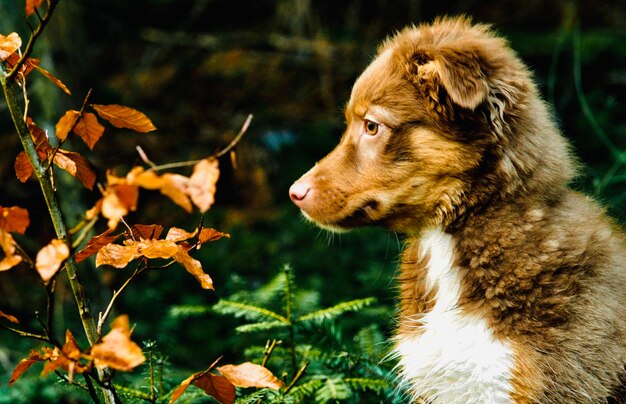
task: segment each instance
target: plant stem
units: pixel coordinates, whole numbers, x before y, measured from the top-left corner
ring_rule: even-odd
[[[9,111],[18,135],[40,185],[57,238],[69,246],[71,246],[65,221],[58,203],[52,181],[40,159],[26,123],[22,117],[22,112],[13,87],[7,76],[4,65],[0,63],[0,80]],[[95,319],[91,311],[85,291],[78,277],[78,269],[74,258],[70,256],[65,263],[65,268],[76,303],[85,334],[91,346],[99,340]],[[103,390],[106,402],[113,403],[115,394],[112,390]],[[107,372],[106,368],[103,373]]]

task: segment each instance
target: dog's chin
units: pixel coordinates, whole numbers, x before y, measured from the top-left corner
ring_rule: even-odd
[[[309,221],[314,223],[319,227],[328,231],[336,233],[344,233],[349,231],[354,228],[375,225],[379,222],[371,216],[378,206],[378,202],[372,200],[367,202],[353,211],[353,212],[338,220],[330,222],[317,220],[310,216],[301,209],[302,216]]]

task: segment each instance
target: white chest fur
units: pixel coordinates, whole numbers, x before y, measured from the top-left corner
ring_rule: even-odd
[[[510,381],[513,368],[513,351],[509,345],[494,338],[484,318],[461,312],[458,306],[461,289],[462,272],[454,263],[454,241],[451,236],[438,229],[434,229],[424,233],[420,241],[421,253],[429,255],[427,279],[428,287],[436,287],[437,292],[433,309],[418,319],[405,318],[400,321],[415,321],[415,333],[397,335],[395,354],[399,359],[398,365],[402,382],[408,387],[415,400],[419,397],[424,398],[433,403],[508,403],[512,387]]]

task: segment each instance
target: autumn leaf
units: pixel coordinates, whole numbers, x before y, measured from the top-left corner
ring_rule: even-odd
[[[96,259],[96,266],[107,265],[117,268],[123,268],[127,266],[129,262],[139,257],[137,245],[133,244],[129,246],[124,246],[116,244],[108,244],[103,247],[97,252]]]
[[[16,366],[13,372],[9,381],[9,386],[11,385],[21,377],[23,373],[29,369],[33,365],[38,362],[46,360],[52,356],[53,350],[45,346],[41,348],[41,351],[37,350],[31,350],[28,357],[21,360]]]
[[[17,178],[23,183],[27,181],[33,174],[34,170],[30,161],[27,154],[23,151],[18,154],[15,161],[14,166]],[[36,150],[41,160],[46,159],[47,153],[41,150]]]
[[[124,183],[120,183],[113,186],[108,186],[105,191],[101,206],[101,212],[104,217],[109,219],[108,224],[109,228],[115,228],[122,217],[126,215],[131,211],[136,210],[138,198],[138,187]],[[107,174],[107,178],[111,177]]]
[[[178,263],[182,264],[185,269],[197,279],[203,289],[207,289],[214,290],[213,283],[211,277],[203,271],[201,263],[190,256],[181,246],[173,257]]]
[[[65,140],[70,131],[73,129],[80,115],[79,111],[73,110],[68,110],[59,120],[56,125],[56,137],[61,141]]]
[[[0,246],[4,252],[5,256],[0,262],[0,271],[4,271],[9,269],[17,265],[22,261],[22,256],[15,254],[16,249],[15,245],[15,241],[10,233],[1,228],[0,229]]]
[[[230,235],[227,233],[220,232],[212,228],[202,228],[198,237],[198,243],[201,244],[208,242],[215,241],[220,239],[224,237],[226,238],[230,238]]]
[[[111,325],[111,331],[102,338],[101,342],[94,345],[91,349],[90,354],[94,361],[95,366],[100,367],[108,367],[119,370],[125,371],[129,371],[136,367],[145,361],[145,358],[140,347],[130,339],[131,333],[129,325],[129,320],[127,315],[121,315],[114,320]]]
[[[192,175],[189,180],[187,192],[194,204],[204,213],[211,207],[214,202],[214,196],[216,189],[216,185],[220,173],[217,159],[204,159],[195,165]]]
[[[29,117],[28,117],[26,122],[32,139],[35,144],[37,150],[41,150],[47,152],[53,150],[49,143],[47,134],[44,130],[37,126],[35,122]]]
[[[42,68],[37,64],[34,64],[33,67],[45,77],[54,84],[67,94],[71,95],[70,91],[64,83],[59,79],[46,70]]]
[[[236,391],[235,387],[226,377],[222,376],[206,373],[193,381],[193,384],[204,391],[209,395],[215,398],[219,402],[223,404],[230,404],[234,402],[236,395]]]
[[[25,77],[34,69],[38,66],[40,60],[33,58],[27,58],[24,62],[20,69],[19,74],[24,77]],[[4,61],[9,69],[13,69],[16,66],[20,59],[20,55],[17,53],[13,53]]]
[[[74,127],[73,132],[81,138],[87,145],[92,150],[104,132],[105,128],[99,122],[95,114],[87,112],[83,113]]]
[[[8,57],[21,47],[22,44],[21,39],[17,33],[14,32],[6,36],[0,34],[0,60],[4,62]]]
[[[141,112],[132,108],[115,104],[109,105],[91,104],[91,105],[101,118],[106,120],[114,126],[118,128],[127,128],[138,132],[145,133],[155,130],[156,128],[147,116]]]
[[[166,240],[168,240],[176,242],[187,240],[193,237],[197,234],[197,229],[193,232],[187,232],[186,230],[175,227],[171,227],[168,232],[166,236]]]
[[[69,248],[66,243],[58,239],[53,239],[50,243],[39,251],[36,258],[36,269],[40,275],[44,283],[48,283],[51,278],[56,274],[64,260],[68,258],[70,253]]]
[[[277,378],[266,368],[262,366],[254,364],[250,362],[246,362],[239,365],[225,365],[217,368],[217,370],[233,384],[238,387],[251,387],[277,389],[282,387],[283,383]]]
[[[87,159],[78,153],[60,149],[56,154],[53,161],[59,167],[78,179],[86,189],[92,190],[96,179],[96,174]]]
[[[171,199],[175,203],[180,206],[188,212],[192,212],[192,205],[186,193],[187,189],[188,178],[181,175],[167,173],[161,176],[150,170],[146,171],[141,167],[134,167],[127,175],[126,179],[129,184],[136,185],[149,190],[158,190],[163,194]]]
[[[67,330],[65,343],[61,350],[55,348],[44,367],[42,373],[43,376],[60,368],[67,372],[69,380],[72,381],[75,373],[83,373],[91,370],[91,363],[81,363],[80,360],[85,357],[78,345],[70,330]]]
[[[74,256],[75,262],[78,263],[95,254],[102,248],[108,244],[113,243],[121,234],[113,235],[109,234],[115,229],[108,228],[105,232],[91,238],[87,243],[84,249],[78,252]]]
[[[26,5],[25,9],[26,17],[28,17],[34,13],[36,8],[38,8],[43,2],[43,0],[26,0]]]
[[[163,231],[163,226],[157,224],[147,225],[140,224],[136,224],[131,227],[133,238],[138,239],[158,239],[161,235]]]
[[[4,318],[10,322],[15,324],[19,324],[19,320],[16,317],[5,313],[0,310],[0,318]]]
[[[15,206],[7,208],[0,206],[0,228],[1,228],[8,232],[16,232],[23,235],[30,222],[28,211],[26,209]]]

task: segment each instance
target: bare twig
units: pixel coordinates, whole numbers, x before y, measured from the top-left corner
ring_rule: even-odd
[[[285,390],[284,394],[290,393],[288,392],[294,387],[297,382],[304,374],[308,365],[308,362],[305,362],[300,368],[290,383]]]
[[[133,273],[122,285],[119,289],[114,292],[108,305],[104,313],[99,313],[99,319],[97,325],[97,331],[98,335],[102,335],[102,328],[108,317],[115,301],[123,291],[137,275],[141,273],[146,267],[141,265],[145,264],[143,259],[139,261],[139,262],[137,267]]]
[[[0,327],[12,332],[22,337],[32,338],[35,339],[46,342],[50,342],[48,338],[44,335],[36,334],[17,329],[6,325],[0,322]]]
[[[280,341],[273,339],[272,341],[268,340],[266,344],[264,352],[264,357],[261,366],[266,367],[266,365],[273,351],[277,344],[280,344]]]
[[[32,30],[32,32],[23,54],[10,72],[6,76],[7,81],[13,80],[26,61],[30,57],[37,39],[42,33],[51,18],[55,8],[58,4],[60,0],[50,0],[48,3],[48,7],[44,16],[42,17],[37,13],[39,20],[39,24],[36,29]]]
[[[208,158],[217,158],[221,157],[230,151],[235,147],[246,132],[248,128],[253,117],[250,113],[247,118],[239,132],[227,146],[223,149],[217,152]],[[191,160],[189,161],[172,163],[155,166],[151,166],[149,170],[156,171],[168,170],[169,169],[193,166],[199,163],[202,159],[198,160]]]

